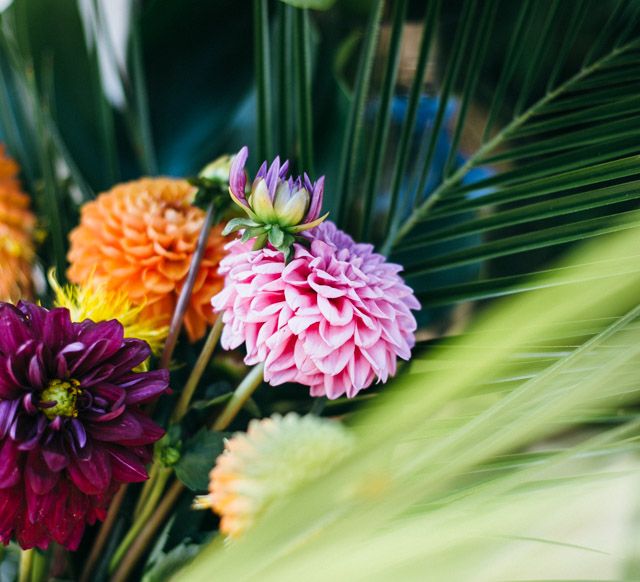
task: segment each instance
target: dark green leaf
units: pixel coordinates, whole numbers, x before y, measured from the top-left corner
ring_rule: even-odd
[[[142,582],[163,582],[171,578],[171,576],[190,561],[201,550],[201,546],[197,544],[182,543],[172,549],[167,553],[164,552],[157,556],[151,568],[145,572],[142,578]]]
[[[180,460],[174,467],[176,475],[188,488],[194,491],[203,491],[207,490],[209,479],[209,473],[214,465],[217,458],[224,448],[224,434],[203,428],[193,437],[184,443]]]

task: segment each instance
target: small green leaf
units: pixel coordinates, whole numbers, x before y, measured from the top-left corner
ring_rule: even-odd
[[[220,395],[208,400],[200,400],[193,403],[191,407],[196,410],[202,410],[225,402],[231,398],[233,392],[229,392],[224,394]]]
[[[247,228],[243,234],[241,240],[245,242],[252,238],[263,237],[266,239],[265,228],[264,226],[255,227]]]
[[[323,11],[327,10],[333,6],[336,0],[280,0],[284,3],[297,8],[319,10]]]
[[[282,246],[284,242],[284,232],[275,224],[269,231],[269,241],[274,247],[278,248]]]
[[[207,491],[209,479],[209,473],[213,466],[218,455],[224,450],[224,434],[219,432],[211,431],[203,428],[194,436],[185,443],[180,461],[175,465],[175,474],[191,491]]]
[[[259,224],[248,218],[241,217],[243,218],[234,218],[229,221],[226,225],[222,232],[223,236],[225,236],[242,228],[251,228],[260,226]]]

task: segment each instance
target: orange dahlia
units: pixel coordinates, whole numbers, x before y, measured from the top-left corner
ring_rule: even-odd
[[[131,301],[138,305],[145,305],[140,316],[153,318],[161,324],[169,323],[178,297],[187,276],[190,264],[206,214],[192,204],[196,191],[186,180],[166,178],[144,178],[116,186],[82,207],[80,225],[70,233],[71,246],[68,258],[71,265],[68,271],[69,280],[80,285],[92,277],[95,283],[114,290],[125,290]],[[185,327],[191,341],[201,338],[214,316],[209,300],[223,287],[223,279],[217,273],[219,260],[223,257],[225,240],[221,234],[221,227],[213,227],[185,318]]]
[[[35,224],[35,218],[30,209],[30,199],[22,190],[17,176],[19,168],[16,162],[5,154],[4,147],[0,144],[0,301],[16,301],[21,298],[30,298],[32,293],[31,269],[35,253],[33,241],[33,235]]]

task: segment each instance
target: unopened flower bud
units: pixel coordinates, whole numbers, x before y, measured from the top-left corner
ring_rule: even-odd
[[[302,222],[309,206],[310,200],[309,192],[304,188],[292,190],[288,183],[284,182],[277,189],[275,197],[274,207],[280,226],[286,227],[290,226],[294,226]]]
[[[233,157],[229,155],[224,155],[211,162],[199,173],[199,177],[214,182],[220,183],[225,185],[229,183],[229,179],[230,169]]]
[[[224,234],[244,230],[243,239],[254,238],[259,249],[268,242],[287,257],[298,233],[313,228],[322,222],[328,215],[320,216],[324,185],[324,177],[313,183],[306,174],[296,178],[288,177],[288,160],[281,164],[278,156],[269,167],[266,162],[260,168],[253,182],[250,194],[246,195],[247,178],[244,167],[248,157],[248,149],[244,146],[232,160],[229,177],[229,190],[233,201],[245,211],[249,218],[237,218],[230,221],[225,229]]]

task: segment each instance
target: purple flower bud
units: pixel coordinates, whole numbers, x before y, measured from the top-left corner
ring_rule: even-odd
[[[231,165],[230,176],[230,192],[233,199],[249,216],[253,223],[253,228],[263,226],[268,228],[277,226],[284,232],[292,234],[313,228],[325,219],[327,215],[320,217],[324,186],[324,176],[314,183],[305,173],[303,177],[292,178],[287,176],[289,162],[280,163],[280,158],[276,157],[270,166],[265,161],[258,171],[252,184],[251,192],[247,198],[245,192],[247,179],[244,167],[248,157],[248,150],[245,145],[235,157]]]

